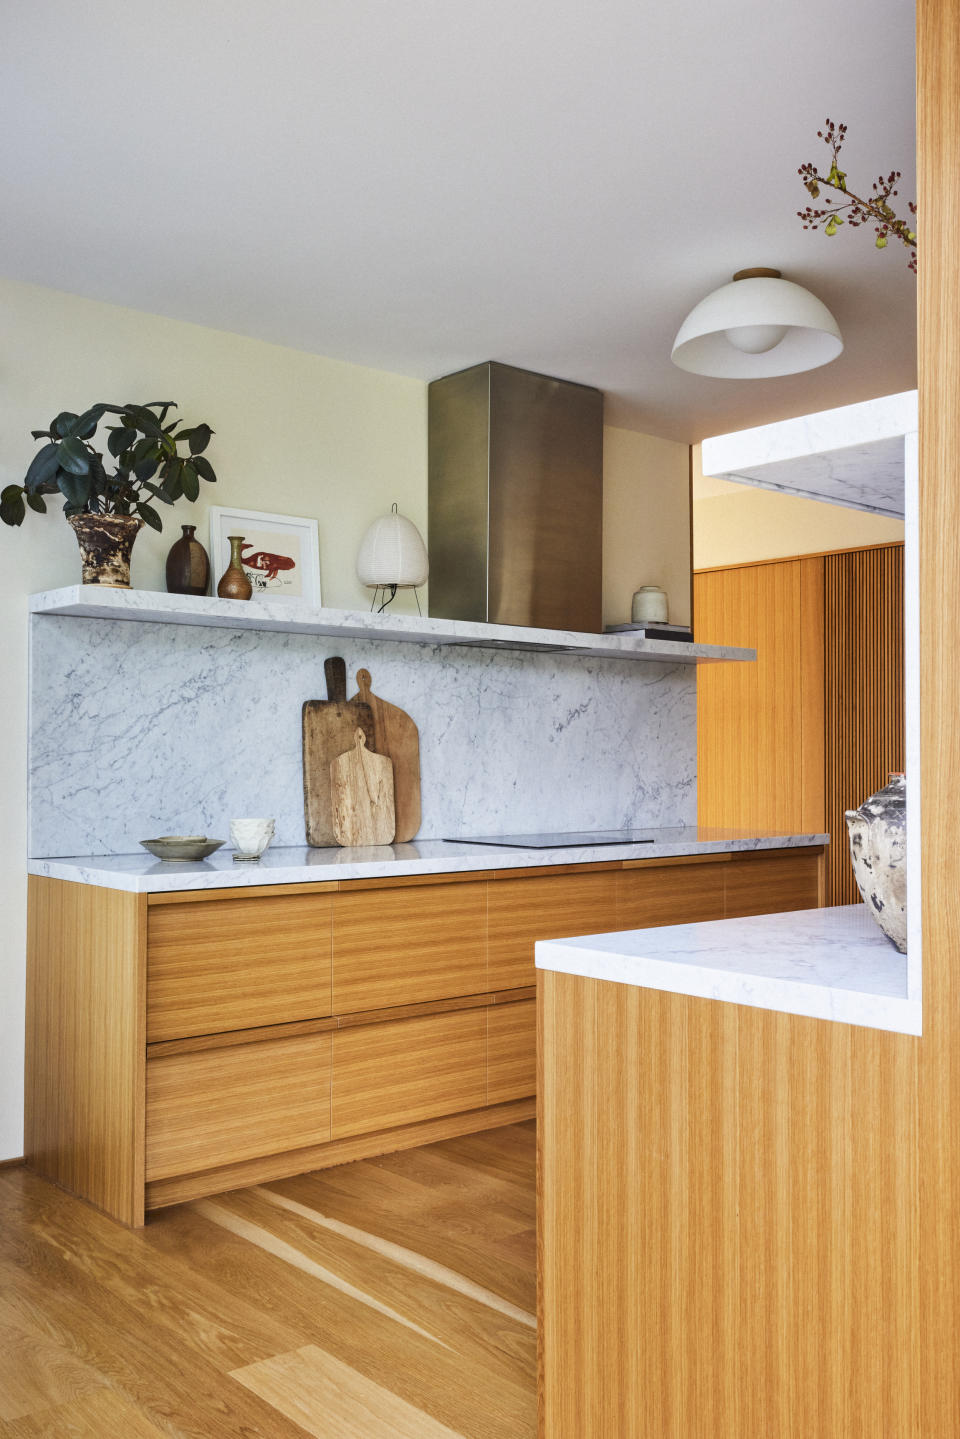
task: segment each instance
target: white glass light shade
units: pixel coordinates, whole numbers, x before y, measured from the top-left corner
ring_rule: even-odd
[[[365,533],[357,558],[357,574],[362,584],[372,587],[393,586],[400,588],[414,588],[425,584],[429,573],[427,551],[419,531],[411,521],[398,514],[395,505],[392,512],[375,520]]]
[[[802,372],[830,362],[843,351],[843,341],[836,321],[825,305],[805,288],[783,278],[755,277],[733,281],[712,292],[691,311],[677,334],[671,358],[678,367],[693,373],[726,378],[761,378]]]

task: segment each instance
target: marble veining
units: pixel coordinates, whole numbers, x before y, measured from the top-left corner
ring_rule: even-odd
[[[904,444],[899,437],[790,460],[774,461],[751,469],[741,468],[722,477],[733,481],[897,518],[904,517]]]
[[[912,1034],[921,1034],[921,1001],[908,995],[907,964],[877,928],[861,904],[540,942],[536,946],[537,967],[601,980]]]
[[[349,848],[311,848],[304,845],[269,849],[257,863],[236,864],[229,851],[219,851],[200,864],[161,864],[145,853],[34,859],[27,862],[30,874],[134,892],[166,892],[394,876],[495,870],[732,852],[748,852],[826,844],[830,836],[819,834],[753,833],[732,828],[700,827],[693,825],[648,830],[654,843],[540,850],[498,849],[451,841],[427,840],[381,847]]]
[[[226,839],[231,818],[252,815],[276,817],[276,846],[302,845],[301,702],[325,696],[323,658],[335,653],[345,657],[352,695],[357,668],[370,668],[374,692],[405,708],[420,727],[424,837],[553,830],[598,830],[694,824],[696,816],[696,693],[693,667],[587,656],[402,643],[379,639],[322,641],[311,634],[32,615],[28,850],[32,857],[131,853],[143,837],[194,832]]]

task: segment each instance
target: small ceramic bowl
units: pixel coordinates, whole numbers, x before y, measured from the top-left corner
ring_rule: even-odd
[[[159,838],[140,841],[141,845],[160,860],[167,862],[187,862],[205,859],[224,844],[223,840],[211,839],[205,836],[165,836]]]
[[[275,820],[271,818],[245,818],[232,820],[230,824],[230,840],[235,849],[234,860],[258,860],[272,841],[275,830]]]

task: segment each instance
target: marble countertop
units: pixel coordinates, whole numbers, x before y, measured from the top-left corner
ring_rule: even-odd
[[[304,846],[269,849],[259,862],[233,862],[233,851],[225,847],[205,862],[180,864],[162,863],[146,852],[124,855],[35,858],[28,860],[28,873],[125,891],[151,893],[426,874],[496,870],[733,852],[743,852],[827,844],[830,837],[824,834],[757,834],[736,829],[693,827],[640,830],[654,842],[536,850],[482,846],[454,841],[426,840],[375,848],[311,848]]]
[[[540,969],[909,1034],[921,1034],[920,996],[909,992],[907,962],[880,931],[862,904],[537,942],[536,963]]]

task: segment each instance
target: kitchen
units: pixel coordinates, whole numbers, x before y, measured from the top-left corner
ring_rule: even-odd
[[[118,358],[125,342],[131,366],[135,366],[142,342],[144,322],[124,312],[114,314],[100,309],[92,302],[59,298],[56,303],[61,308],[57,316],[53,314],[54,302],[43,295],[30,295],[14,294],[10,296],[12,309],[20,303],[24,317],[24,331],[31,325],[42,325],[45,313],[49,316],[53,333],[58,333],[63,323],[62,317],[65,310],[70,311],[73,324],[85,328],[86,339],[99,332],[99,337],[106,342],[103,349],[109,350],[120,371],[123,366]],[[397,470],[403,468],[403,450],[392,449],[385,430],[377,437],[371,437],[368,425],[364,427],[363,418],[370,410],[354,410],[361,420],[360,429],[364,432],[364,444],[370,448],[364,458],[371,474],[376,472],[381,459],[389,461],[388,473],[390,477],[388,481],[381,480],[381,503],[373,507],[370,520],[379,509],[387,510],[393,500],[399,498],[402,509],[406,509],[424,526],[424,499],[422,491],[417,509],[416,487],[411,480],[417,469],[413,462],[410,466],[412,503],[404,504],[404,494],[396,492],[393,482]],[[51,542],[46,540],[43,547],[38,546],[35,560],[28,566],[22,558],[24,552],[11,543],[9,550],[12,564],[23,566],[25,574],[29,568],[29,584],[25,585],[24,592],[34,593],[56,589],[69,582],[63,578],[70,573],[69,566],[75,562],[68,549],[65,536],[63,542],[64,548],[55,554],[50,548]],[[194,402],[206,412],[211,407],[203,403],[203,370],[219,352],[221,360],[230,348],[225,339],[215,337],[207,340],[197,335],[194,339],[198,349],[195,358],[197,373],[197,389],[190,394],[199,396]],[[180,628],[168,624],[163,627],[167,636],[178,635],[164,651],[168,661],[167,683],[176,682],[177,677],[182,682],[184,670],[180,667],[187,647],[182,636],[188,632],[188,625]],[[164,344],[177,350],[176,362],[178,366],[183,364],[182,332],[176,333],[175,322],[157,321],[151,323],[151,344],[161,350]],[[144,552],[154,569],[144,568],[136,581],[138,590],[162,591],[158,560],[162,553],[161,548],[148,548]],[[419,409],[415,417],[399,415],[400,405],[392,411],[398,429],[402,432],[407,421],[411,422],[407,437],[416,433],[424,418],[424,398],[419,387],[411,385],[407,389]],[[340,396],[331,393],[329,400],[331,411],[336,411],[338,398],[342,399],[348,378],[335,373],[335,369],[320,361],[313,361],[318,375],[323,372],[331,390],[336,390],[337,384],[341,386]],[[324,576],[336,574],[340,564],[340,574],[347,574],[353,558],[354,545],[345,545],[343,556],[332,554],[329,561],[324,560]],[[377,669],[370,658],[370,645],[358,646],[356,651],[346,655],[352,673],[358,662],[368,663],[378,684]],[[82,625],[88,622],[80,617],[61,618],[38,616],[33,622],[37,626],[48,624],[53,626]],[[255,492],[258,487],[249,481],[251,492],[242,495],[231,491],[230,502],[245,503],[253,507],[262,502],[261,496]],[[389,389],[402,390],[407,382],[401,380],[391,381],[381,378],[379,383],[386,401],[385,412],[388,419],[390,414]],[[33,409],[25,405],[19,407],[16,425],[18,432],[24,431],[33,413]],[[60,388],[64,389],[72,374],[69,359],[63,358],[64,372]],[[617,436],[614,441],[624,446],[639,446],[644,442],[631,439],[624,430],[622,441]],[[278,364],[282,357],[274,353],[269,357],[264,356],[263,371],[265,376],[272,362]],[[184,749],[194,748],[198,740],[197,732],[192,731],[188,742],[184,740]],[[364,384],[372,385],[373,381],[361,375],[351,376],[360,387]],[[377,457],[372,451],[382,440],[384,444],[383,457]],[[624,578],[622,583],[632,588],[639,577],[634,574],[628,579]],[[357,526],[357,542],[367,521],[365,517]],[[248,639],[244,643],[252,650],[261,642]],[[488,832],[499,832],[499,824],[486,826]],[[270,508],[285,508],[272,497]],[[110,629],[133,628],[137,626],[114,624]],[[416,446],[412,444],[406,453],[410,458]],[[51,345],[55,365],[57,345]],[[243,704],[242,698],[231,696],[236,704]],[[202,356],[198,348],[203,345],[209,346]],[[293,510],[304,507],[289,503],[287,507]],[[677,598],[677,605],[682,605],[682,591]],[[480,826],[470,825],[471,831],[476,832]],[[677,608],[680,618],[685,618],[682,609]],[[381,692],[394,694],[386,686]],[[121,384],[121,377],[110,383]],[[109,339],[103,332],[109,327]],[[229,439],[225,437],[224,443],[229,446]],[[37,423],[42,417],[42,412],[37,417]],[[22,536],[13,537],[19,542]],[[619,618],[624,613],[621,606]],[[25,845],[18,853],[24,853]],[[108,627],[101,624],[101,630]],[[242,773],[242,765],[237,769]],[[352,580],[349,587],[352,593]],[[141,328],[137,335],[138,324]]]

